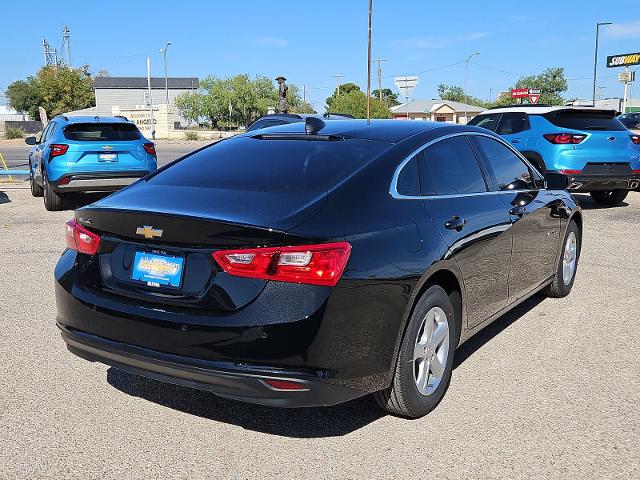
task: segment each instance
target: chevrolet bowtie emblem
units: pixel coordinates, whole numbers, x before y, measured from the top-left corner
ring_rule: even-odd
[[[113,146],[105,145],[107,146],[103,146],[102,149],[105,150],[113,150],[114,147]]]
[[[157,230],[155,229],[151,226],[144,226],[142,227],[138,227],[136,230],[136,234],[141,235],[142,235],[147,239],[151,239],[157,237],[161,237],[163,233],[163,230]]]

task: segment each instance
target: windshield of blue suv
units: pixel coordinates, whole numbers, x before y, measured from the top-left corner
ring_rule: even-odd
[[[140,139],[141,135],[138,129],[134,124],[128,123],[76,123],[68,125],[64,128],[63,133],[68,140],[79,141],[105,141],[109,142],[116,141],[131,141]]]
[[[575,110],[561,110],[550,112],[544,115],[550,122],[559,127],[577,130],[623,131],[627,128],[615,117],[613,112],[601,111]]]

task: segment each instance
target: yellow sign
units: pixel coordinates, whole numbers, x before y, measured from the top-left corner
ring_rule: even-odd
[[[632,53],[628,54],[624,54],[609,56],[607,58],[607,68],[630,66],[640,64],[640,53]]]

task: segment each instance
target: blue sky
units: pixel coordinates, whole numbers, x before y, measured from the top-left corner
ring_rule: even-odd
[[[168,56],[169,76],[224,76],[239,73],[286,76],[290,83],[307,85],[308,98],[319,108],[335,86],[334,74],[344,74],[344,80],[366,86],[366,0],[339,0],[281,2],[252,0],[236,1],[113,1],[105,2],[66,0],[62,2],[9,2],[2,6],[0,61],[0,88],[33,73],[42,65],[41,36],[59,49],[63,24],[71,28],[71,53],[73,65],[88,63],[94,73],[104,68],[114,76],[145,76],[145,56],[152,57],[152,75],[163,76],[162,58],[159,49],[172,40]],[[619,69],[604,68],[605,55],[640,51],[640,14],[633,0],[533,2],[459,0],[454,2],[374,0],[373,37],[373,57],[388,59],[383,65],[384,86],[394,89],[393,76],[419,74],[420,80],[414,98],[435,98],[438,83],[463,85],[465,57],[477,50],[480,54],[469,67],[469,94],[483,98],[509,87],[521,75],[536,73],[550,66],[564,66],[571,85],[566,95],[590,99],[595,21],[613,21],[615,25],[602,28],[598,85],[605,86],[605,96],[622,96],[622,86],[614,78]],[[372,81],[377,84],[374,67]]]

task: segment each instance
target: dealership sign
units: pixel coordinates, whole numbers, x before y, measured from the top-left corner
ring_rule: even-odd
[[[618,67],[623,67],[640,64],[640,53],[631,53],[629,54],[625,54],[609,56],[607,58],[607,62],[606,66],[609,68]]]
[[[517,89],[512,89],[511,93],[511,97],[515,99],[516,98],[527,98],[529,95],[529,89],[527,88],[515,88]]]

